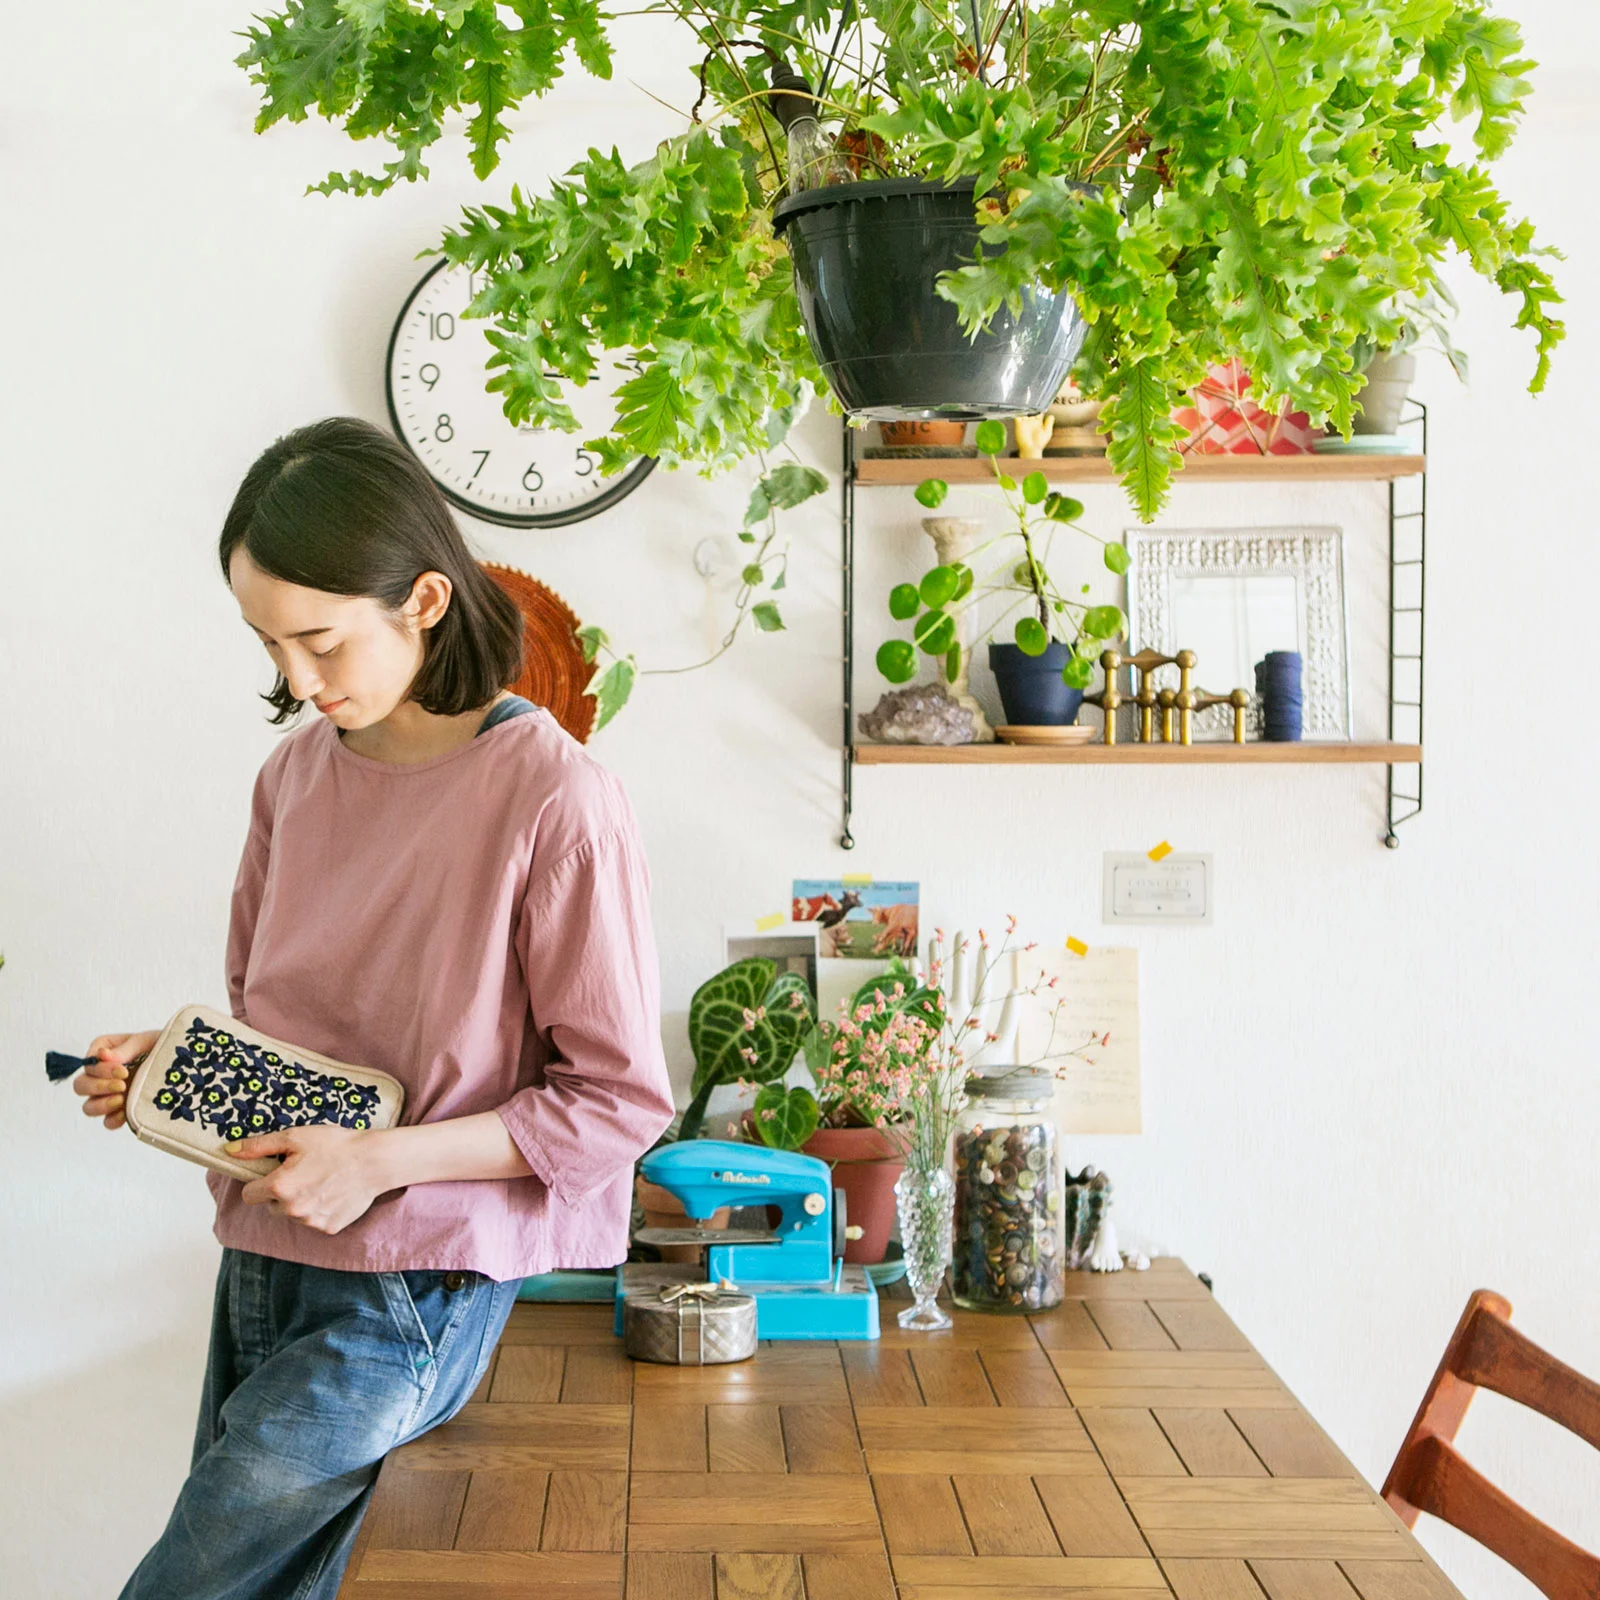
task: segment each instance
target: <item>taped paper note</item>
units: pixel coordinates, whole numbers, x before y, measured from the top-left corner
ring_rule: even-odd
[[[1163,841],[1147,852],[1148,858],[1153,862],[1159,862],[1172,852],[1172,846],[1168,841]]]
[[[1019,995],[1018,1060],[1052,1068],[1062,1073],[1055,1086],[1054,1108],[1060,1130],[1066,1134],[1132,1134],[1142,1132],[1139,1041],[1138,950],[1127,947],[1091,947],[1081,956],[1064,947],[1038,947],[1017,952],[1017,988],[1026,990],[1042,980],[1037,995]],[[1067,1053],[1088,1039],[1108,1041],[1090,1045],[1081,1058]]]
[[[1089,947],[1085,942],[1069,935],[1065,941],[1065,948],[1075,956],[1083,957],[1088,954]]]

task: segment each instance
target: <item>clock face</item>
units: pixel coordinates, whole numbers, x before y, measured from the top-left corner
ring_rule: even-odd
[[[487,337],[488,319],[462,316],[483,280],[466,268],[440,260],[414,289],[397,319],[390,341],[387,365],[387,397],[393,427],[452,503],[481,519],[508,526],[559,526],[589,517],[612,506],[637,487],[655,465],[654,457],[641,457],[620,473],[602,479],[598,459],[582,442],[611,432],[616,418],[612,390],[632,374],[602,354],[596,378],[586,385],[564,384],[562,395],[582,425],[577,432],[509,422],[501,407],[501,397],[485,389],[492,375],[485,367],[494,349]]]

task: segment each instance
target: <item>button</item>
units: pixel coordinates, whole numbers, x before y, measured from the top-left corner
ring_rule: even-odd
[[[463,1287],[466,1281],[466,1273],[458,1271],[445,1272],[442,1282],[444,1287],[447,1291],[454,1292]]]

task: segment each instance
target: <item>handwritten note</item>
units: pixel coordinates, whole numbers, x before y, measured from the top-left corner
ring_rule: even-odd
[[[1054,1106],[1059,1126],[1066,1134],[1129,1134],[1141,1132],[1138,982],[1138,950],[1125,947],[1092,947],[1082,956],[1059,947],[1037,947],[1017,954],[1017,988],[1024,991],[1039,983],[1038,994],[1021,996],[1017,1043],[1017,1059],[1057,1070]],[[1067,1053],[1091,1039],[1107,1041],[1090,1045],[1081,1058]]]

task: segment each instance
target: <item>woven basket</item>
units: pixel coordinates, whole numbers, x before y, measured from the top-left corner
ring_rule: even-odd
[[[596,699],[582,691],[595,670],[592,663],[585,661],[581,645],[574,635],[580,624],[570,607],[552,589],[519,569],[483,561],[482,568],[516,603],[524,618],[524,661],[522,675],[509,688],[533,703],[545,707],[574,739],[584,744],[592,733],[597,712]]]

